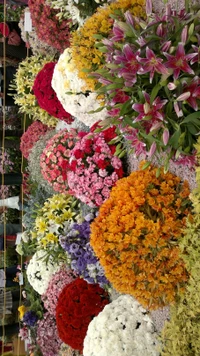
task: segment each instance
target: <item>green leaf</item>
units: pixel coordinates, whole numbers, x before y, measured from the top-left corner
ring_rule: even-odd
[[[190,123],[196,124],[199,128],[200,126],[200,111],[198,111],[196,112],[191,114],[184,118],[184,119],[181,123],[181,124]]]
[[[132,109],[131,100],[131,99],[127,101],[122,105],[121,111],[120,109],[120,114],[118,115],[122,116],[127,113]]]
[[[100,40],[104,38],[102,35],[98,34],[94,34],[93,37],[93,38],[98,39]]]
[[[152,104],[158,93],[161,88],[162,88],[160,84],[158,84],[155,86],[154,87],[151,93],[150,99],[150,103]]]
[[[101,112],[104,108],[104,106],[100,107],[98,109],[91,111],[88,112],[88,114],[93,114],[94,113]]]
[[[150,166],[151,162],[150,161],[146,161],[148,162],[144,162],[146,163],[142,166],[142,170],[144,170]]]
[[[114,84],[110,84],[106,86],[107,90],[117,89],[122,87],[123,85],[123,83],[112,83]]]
[[[180,129],[178,130],[173,134],[168,143],[169,146],[170,144],[173,148],[177,149],[179,145],[179,140],[181,133]]]

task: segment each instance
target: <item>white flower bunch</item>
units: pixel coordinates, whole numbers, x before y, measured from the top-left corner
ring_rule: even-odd
[[[51,256],[47,259],[49,260],[47,262],[45,258],[46,257],[46,253],[44,250],[40,250],[35,253],[30,261],[28,266],[27,269],[27,277],[29,282],[35,291],[41,295],[44,294],[48,286],[48,284],[53,274],[59,270],[60,268],[60,264],[56,263]]]
[[[86,84],[83,80],[78,77],[78,73],[72,59],[71,52],[70,48],[67,48],[60,57],[58,62],[55,67],[53,76],[52,81],[52,87],[56,93],[58,98],[65,110],[73,116],[77,118],[81,121],[87,126],[91,126],[98,121],[106,118],[107,114],[107,110],[103,109],[102,111],[91,114],[88,112],[97,110],[100,106],[101,102],[97,100],[97,94],[93,92],[86,92]]]
[[[132,296],[126,295],[122,295],[106,306],[90,323],[88,329],[84,342],[83,356],[116,356],[120,355],[127,356],[159,356],[158,343],[156,336],[155,329],[152,321],[145,310]]]
[[[81,14],[80,10],[74,5],[74,0],[47,0],[47,4],[52,8],[59,11],[57,15],[57,16],[60,20],[69,18],[71,19],[73,24],[75,25],[77,24],[80,26],[82,26],[85,21],[85,18],[82,17]]]

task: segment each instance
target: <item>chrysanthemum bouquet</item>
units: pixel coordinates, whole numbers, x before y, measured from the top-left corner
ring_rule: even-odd
[[[12,86],[18,92],[14,95],[15,103],[20,107],[19,111],[28,114],[35,120],[39,120],[48,126],[54,127],[58,121],[57,119],[51,116],[44,110],[40,108],[34,95],[32,89],[34,82],[35,78],[44,65],[52,60],[51,56],[43,58],[42,56],[32,56],[28,57],[20,63],[15,76]]]
[[[189,198],[188,182],[181,183],[180,178],[170,173],[164,174],[162,168],[158,174],[157,167],[151,166],[145,170],[139,170],[132,173],[129,177],[119,180],[111,192],[110,197],[100,208],[98,216],[91,225],[91,233],[90,242],[105,271],[106,276],[117,291],[133,295],[144,307],[155,309],[167,304],[174,302],[177,291],[182,290],[187,279],[187,273],[183,262],[179,255],[179,248],[178,243],[183,233],[186,217],[190,213],[191,205]]]
[[[42,124],[42,122],[38,121],[36,121],[31,124],[21,137],[20,140],[20,149],[22,153],[22,155],[26,158],[28,158],[29,155],[31,150],[35,144],[49,129],[47,125]]]
[[[108,283],[107,279],[105,278],[104,271],[93,251],[93,250],[90,244],[90,223],[94,218],[93,214],[88,214],[84,219],[84,221],[80,224],[75,223],[71,225],[69,231],[65,236],[61,235],[59,238],[60,243],[64,250],[66,251],[69,258],[69,263],[72,269],[76,272],[89,283],[98,283],[101,287]]]
[[[59,297],[56,309],[56,320],[59,337],[67,344],[73,348],[82,352],[83,347],[83,343],[87,330],[89,324],[92,319],[103,309],[105,305],[109,303],[107,293],[97,284],[89,284],[82,279],[78,278],[76,280],[65,287],[61,293]]]
[[[64,265],[54,274],[49,282],[47,289],[41,298],[44,303],[45,308],[49,313],[55,317],[56,317],[56,307],[58,300],[60,294],[65,286],[72,282],[76,277],[75,273],[71,270],[66,268],[66,265]]]
[[[139,20],[128,11],[118,19],[116,16],[109,38],[102,37],[100,50],[106,54],[106,63],[103,69],[95,74],[102,86],[97,92],[107,97],[107,109],[111,110],[110,123],[118,123],[123,133],[131,142],[136,154],[144,153],[150,158],[156,153],[167,152],[167,157],[164,165],[167,171],[170,158],[177,160],[194,154],[194,146],[200,130],[199,112],[200,96],[199,64],[200,60],[199,48],[200,42],[199,32],[200,24],[199,12],[196,10],[189,12],[182,10],[178,13],[168,7],[165,15],[160,17],[154,14],[145,21]],[[124,103],[120,97],[116,100],[116,94],[119,89],[127,98]]]
[[[113,135],[112,128],[108,135],[104,132],[97,133],[93,132],[84,135],[81,140],[77,141],[71,153],[70,164],[70,170],[68,173],[68,185],[74,195],[84,203],[89,205],[91,207],[100,206],[109,196],[110,190],[117,180],[124,175],[121,159],[113,155],[116,151],[116,145],[110,145],[107,143],[113,139]],[[110,135],[110,140],[108,138]]]
[[[73,119],[70,114],[66,112],[61,104],[58,99],[55,92],[51,86],[51,83],[54,70],[56,63],[57,62],[49,62],[51,63],[46,63],[44,66],[37,75],[34,82],[33,89],[34,94],[40,107],[49,113],[49,115],[50,115],[66,122],[69,124],[73,121]]]
[[[45,180],[47,180],[51,185],[56,192],[67,192],[68,188],[67,173],[69,170],[69,163],[70,153],[75,144],[77,140],[77,134],[76,130],[72,129],[69,131],[65,129],[59,132],[52,137],[47,143],[45,148],[42,153],[40,158],[40,162],[41,172]]]
[[[49,254],[55,253],[60,247],[58,238],[59,234],[67,230],[68,226],[73,222],[77,222],[81,221],[81,218],[79,208],[79,202],[73,197],[66,194],[57,194],[50,198],[46,201],[41,209],[37,211],[37,216],[35,221],[35,225],[32,231],[32,238],[37,240],[38,247],[48,250]]]
[[[57,355],[61,346],[62,342],[59,338],[55,319],[51,314],[47,312],[47,313],[44,314],[43,319],[38,322],[37,335],[37,342],[39,345],[41,349],[42,353],[42,355],[47,356],[53,356]]]
[[[128,295],[122,295],[108,305],[90,322],[84,342],[83,356],[114,356],[118,355],[137,356],[159,356],[158,343],[157,337],[153,323],[146,311],[135,299]]]

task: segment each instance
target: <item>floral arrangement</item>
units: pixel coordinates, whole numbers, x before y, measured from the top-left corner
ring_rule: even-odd
[[[138,356],[142,355],[147,356],[159,356],[157,337],[153,323],[146,311],[134,298],[128,295],[122,295],[108,305],[90,322],[84,342],[83,356],[113,356],[117,355]]]
[[[1,147],[0,150],[0,174],[12,172],[14,167],[14,163],[11,159],[8,149],[3,151]]]
[[[58,235],[63,232],[67,230],[68,227],[72,222],[81,221],[81,217],[79,209],[79,202],[73,197],[69,195],[65,194],[58,194],[49,198],[45,202],[43,207],[37,211],[37,216],[35,221],[35,225],[32,231],[32,240],[37,239],[37,243],[39,248],[48,249],[50,254],[54,252],[60,247],[59,242]]]
[[[75,273],[71,270],[67,269],[65,265],[63,265],[52,277],[52,278],[49,282],[46,292],[42,295],[42,301],[44,302],[44,306],[47,311],[56,318],[56,307],[58,300],[60,294],[65,286],[72,282],[76,277]]]
[[[50,46],[55,48],[62,53],[66,47],[69,47],[70,41],[70,34],[72,23],[70,19],[59,20],[56,15],[58,11],[51,8],[46,4],[45,0],[28,0],[28,4],[31,14],[32,21],[39,39],[45,42]]]
[[[16,21],[18,22],[20,18],[22,12],[24,8],[21,3],[19,6],[15,4],[10,4],[6,3],[6,21]],[[2,4],[0,4],[0,22],[4,22],[4,5]]]
[[[56,324],[56,322],[54,318],[49,312],[45,313],[43,319],[38,322],[37,335],[37,342],[39,345],[43,356],[54,356],[58,354],[60,347],[62,343],[58,335]]]
[[[105,274],[115,289],[121,292],[133,295],[146,308],[155,309],[173,302],[178,289],[183,290],[188,276],[183,262],[179,255],[179,248],[178,243],[182,235],[186,217],[190,211],[189,189],[186,181],[181,183],[180,178],[168,172],[164,174],[163,169],[158,170],[156,167],[150,166],[145,170],[139,170],[131,173],[129,177],[119,180],[111,192],[110,197],[100,208],[99,215],[91,225],[91,234],[90,243],[105,270]]]
[[[164,164],[167,171],[170,158],[187,165],[189,155],[193,161],[194,145],[198,136],[200,126],[199,121],[199,112],[200,86],[198,62],[199,58],[199,38],[197,34],[200,23],[197,9],[190,13],[183,10],[177,13],[168,7],[168,13],[161,18],[154,14],[144,22],[140,21],[129,12],[125,13],[123,21],[116,18],[109,39],[104,36],[100,44],[105,55],[105,64],[102,72],[97,72],[95,76],[99,80],[101,87],[97,92],[106,96],[107,109],[112,108],[111,112],[110,123],[118,121],[124,136],[128,137],[137,156],[143,153],[150,158],[155,154],[165,152],[167,157]],[[119,89],[126,97],[125,102],[112,100]]]
[[[12,87],[18,92],[14,96],[16,106],[17,104],[20,108],[19,111],[23,113],[30,114],[34,120],[39,120],[48,126],[52,126],[52,127],[56,126],[58,120],[50,115],[44,110],[40,108],[34,95],[32,89],[35,79],[38,73],[44,65],[52,60],[52,57],[49,56],[45,57],[40,56],[34,56],[28,57],[19,64]]]
[[[48,45],[40,39],[38,37],[36,31],[34,27],[32,27],[32,31],[26,32],[24,26],[26,25],[24,24],[25,18],[25,13],[28,12],[29,12],[29,8],[27,6],[23,11],[22,16],[21,14],[20,20],[18,25],[21,31],[21,37],[26,44],[31,48],[33,55],[37,55],[52,56],[52,58],[58,54],[57,50],[54,48]]]
[[[145,2],[142,0],[118,0],[113,3],[107,6],[103,7],[99,7],[95,13],[90,17],[86,21],[83,26],[76,31],[72,35],[71,43],[72,49],[72,56],[75,66],[78,71],[78,76],[82,79],[87,83],[87,89],[94,91],[95,83],[94,79],[88,78],[88,73],[84,70],[86,69],[90,70],[90,72],[102,67],[104,60],[102,52],[98,48],[95,44],[96,41],[98,41],[99,36],[109,34],[113,22],[110,15],[115,13],[116,10],[120,10],[124,12],[128,10],[136,16],[141,17],[145,17],[145,7],[144,9]]]
[[[29,178],[33,184],[37,184],[38,188],[38,189],[43,190],[50,194],[51,195],[55,194],[54,190],[47,180],[45,180],[42,174],[40,164],[40,157],[46,145],[50,138],[54,136],[57,133],[54,129],[49,131],[36,142],[31,151],[28,158],[28,165],[27,169],[29,173]]]
[[[39,139],[39,138],[43,137],[45,133],[49,130],[48,126],[39,121],[35,121],[28,127],[27,131],[24,132],[20,139],[20,149],[23,155],[27,160],[29,156],[31,150],[35,144]]]
[[[41,172],[45,180],[47,180],[52,187],[53,187],[54,191],[62,193],[66,193],[68,189],[67,174],[70,165],[69,164],[70,153],[75,144],[77,137],[77,131],[73,129],[68,130],[64,129],[55,134],[46,144],[44,149],[40,157],[40,162]]]
[[[51,82],[56,62],[49,62],[51,63],[46,63],[44,66],[37,75],[34,82],[33,89],[34,94],[40,107],[46,111],[52,116],[57,118],[63,120],[69,124],[73,121],[73,120],[70,114],[65,111],[62,106],[57,97],[55,92],[51,86]]]
[[[123,172],[122,161],[117,156],[113,156],[116,150],[116,145],[108,145],[108,142],[115,136],[113,133],[113,129],[106,134],[103,132],[98,133],[92,132],[83,136],[82,139],[77,142],[71,152],[70,165],[70,170],[68,173],[68,185],[75,196],[83,202],[92,207],[99,206],[109,197],[110,190],[117,180],[123,176]]]
[[[98,121],[104,119],[107,115],[107,111],[102,106],[102,110],[98,112],[99,105],[103,104],[102,103],[102,98],[98,96],[95,92],[88,92],[87,87],[85,81],[79,78],[76,64],[72,58],[71,53],[71,49],[67,48],[62,54],[59,59],[55,67],[53,76],[52,81],[52,87],[56,93],[58,98],[65,110],[71,114],[72,116],[76,117],[86,125],[90,127],[91,126]]]
[[[32,257],[29,263],[26,271],[28,280],[30,284],[33,288],[39,295],[44,294],[48,286],[48,284],[53,274],[57,272],[60,268],[59,264],[50,256],[47,261],[46,258],[46,252],[43,250],[38,250]]]
[[[98,315],[98,314],[104,307],[108,302],[108,297],[106,292],[97,284],[89,284],[82,279],[78,278],[76,280],[64,288],[59,297],[58,302],[56,309],[56,320],[58,331],[59,337],[67,344],[73,348],[82,352],[83,347],[83,343],[87,330],[89,324],[93,317]]]
[[[94,254],[89,242],[90,238],[90,222],[94,219],[94,215],[91,213],[86,216],[81,224],[76,223],[71,225],[69,232],[65,235],[60,235],[59,240],[61,245],[66,252],[70,260],[70,265],[72,269],[80,276],[85,279],[89,283],[98,283],[101,287],[105,286],[108,282],[104,275],[104,271],[98,260]]]

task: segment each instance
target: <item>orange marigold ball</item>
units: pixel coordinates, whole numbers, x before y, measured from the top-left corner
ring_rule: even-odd
[[[180,178],[168,172],[164,175],[163,168],[157,178],[157,168],[151,166],[147,169],[135,171],[127,178],[120,179],[112,189],[110,197],[101,207],[98,216],[91,225],[91,244],[104,269],[107,278],[119,292],[133,295],[145,308],[154,309],[173,303],[178,289],[183,289],[188,277],[183,261],[180,259],[178,242],[181,237],[186,218],[190,211],[191,204],[189,198],[190,192],[188,182],[181,183]]]

